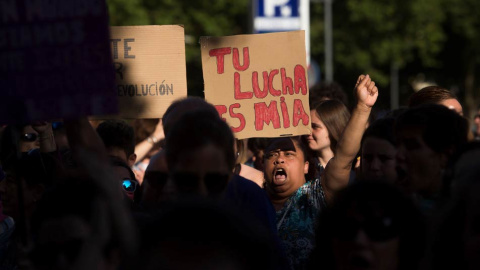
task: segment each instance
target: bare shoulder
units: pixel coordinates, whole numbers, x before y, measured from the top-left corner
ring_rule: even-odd
[[[264,178],[263,172],[249,166],[242,164],[241,165],[240,176],[244,177],[245,178],[254,182],[262,188],[263,188]]]

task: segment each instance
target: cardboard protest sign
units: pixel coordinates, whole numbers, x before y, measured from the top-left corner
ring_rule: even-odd
[[[114,84],[114,71],[110,51],[108,18],[105,0],[85,0],[79,1],[1,0],[0,8],[0,123],[27,122],[39,119],[47,119],[87,115],[110,114],[117,112],[117,107]]]
[[[176,25],[167,25],[165,26],[135,26],[111,27],[111,39],[113,60],[115,66],[116,90],[119,102],[120,116],[124,118],[161,118],[172,101],[187,95],[184,27]]]
[[[219,113],[231,126],[236,137],[240,139],[252,137],[274,137],[310,134],[310,111],[308,101],[308,88],[304,31],[220,37],[204,37],[200,38],[206,100],[213,104]]]

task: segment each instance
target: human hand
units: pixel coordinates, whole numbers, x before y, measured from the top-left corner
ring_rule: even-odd
[[[155,129],[154,133],[152,135],[158,140],[160,140],[164,138],[165,137],[163,127],[163,123],[162,119],[159,119],[159,121]]]
[[[40,135],[43,134],[48,131],[52,130],[52,126],[50,122],[42,121],[37,121],[31,124],[32,128]]]
[[[364,74],[360,75],[355,86],[355,93],[357,100],[357,105],[370,109],[375,103],[378,97],[378,89],[375,85],[375,82],[371,80],[370,76],[368,75],[362,75]]]

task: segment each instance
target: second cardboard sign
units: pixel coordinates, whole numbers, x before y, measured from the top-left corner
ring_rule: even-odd
[[[111,27],[111,38],[112,52],[115,70],[116,91],[119,103],[120,117],[127,118],[160,118],[173,100],[187,96],[184,27],[176,25],[167,25],[165,26],[133,26]]]

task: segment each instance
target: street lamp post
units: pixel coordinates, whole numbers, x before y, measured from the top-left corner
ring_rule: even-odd
[[[326,74],[325,78],[326,82],[332,82],[334,73],[333,68],[333,49],[332,26],[332,4],[333,0],[323,0],[324,4],[324,11],[325,39],[325,74]]]

